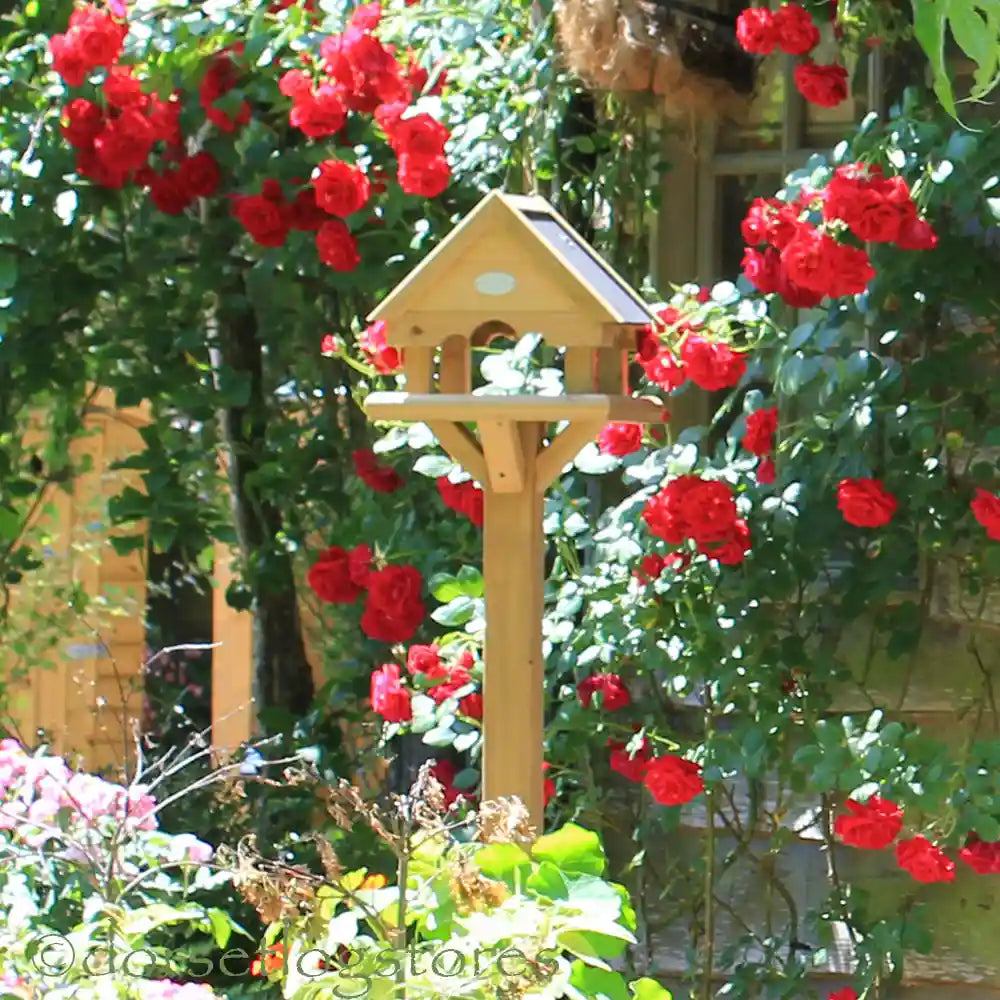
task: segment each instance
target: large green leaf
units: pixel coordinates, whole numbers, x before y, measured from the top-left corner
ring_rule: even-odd
[[[564,873],[603,875],[606,865],[606,858],[598,835],[575,824],[569,823],[553,833],[542,836],[534,844],[532,854],[538,860],[550,861]]]

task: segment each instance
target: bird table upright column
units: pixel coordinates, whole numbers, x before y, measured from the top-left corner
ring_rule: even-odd
[[[544,581],[543,486],[538,480],[536,462],[541,436],[541,424],[524,422],[496,429],[498,436],[505,433],[511,446],[509,463],[490,463],[489,483],[484,483],[484,574],[486,615],[483,740],[483,798],[518,796],[527,807],[532,825],[541,834],[543,825],[544,664],[542,642],[542,622],[544,611]],[[491,446],[491,427],[480,425],[488,456],[497,453]]]

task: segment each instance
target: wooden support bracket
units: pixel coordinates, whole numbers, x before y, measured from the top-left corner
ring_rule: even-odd
[[[483,452],[477,440],[462,424],[443,420],[428,421],[428,425],[442,446],[456,462],[458,462],[473,479],[481,484],[487,484],[487,467]]]
[[[526,456],[523,451],[522,438],[518,423],[511,421],[493,421],[482,421],[479,425],[479,431],[486,462],[487,473],[491,490],[496,493],[519,493],[525,489],[526,478],[525,461],[534,461],[535,455]]]
[[[565,465],[572,461],[587,444],[596,438],[604,426],[604,421],[581,420],[571,422],[552,440],[548,446],[540,451],[537,462],[537,480],[539,488],[544,490],[557,479]]]

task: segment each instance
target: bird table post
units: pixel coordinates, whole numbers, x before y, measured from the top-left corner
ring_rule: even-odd
[[[645,304],[543,199],[492,193],[385,299],[369,319],[385,322],[388,345],[401,349],[407,392],[372,392],[365,401],[367,416],[378,421],[426,423],[446,451],[484,490],[484,562],[486,625],[483,701],[483,796],[487,799],[516,796],[526,805],[536,831],[543,828],[543,753],[545,694],[542,625],[544,614],[544,557],[543,504],[546,489],[607,422],[662,423],[662,404],[629,395],[628,357],[638,329],[655,321]],[[498,336],[516,337],[529,332],[542,334],[551,346],[563,348],[565,394],[556,396],[484,394],[472,391],[472,351]]]

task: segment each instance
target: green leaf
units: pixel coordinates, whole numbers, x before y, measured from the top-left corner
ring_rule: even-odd
[[[575,824],[569,823],[560,829],[539,838],[532,847],[532,854],[535,859],[541,861],[550,861],[565,873],[573,873],[601,875],[605,872],[606,858],[598,835]]]
[[[0,251],[0,292],[7,292],[15,286],[18,274],[18,259],[14,253],[7,251]]]
[[[225,948],[230,940],[233,929],[233,924],[228,913],[220,909],[213,908],[208,911],[208,917],[211,925],[213,937],[218,948]]]
[[[630,1000],[628,989],[625,981],[620,973],[590,966],[580,961],[575,961],[571,966],[570,984],[591,1000]]]
[[[478,598],[483,596],[484,592],[484,580],[481,572],[477,567],[467,565],[460,568],[457,578],[461,586],[461,593],[472,598]]]
[[[463,595],[455,598],[445,605],[435,610],[431,615],[432,620],[446,627],[452,628],[460,626],[471,620],[475,613],[477,604],[475,599]]]
[[[635,1000],[672,1000],[672,993],[655,980],[648,977],[643,977],[628,984]]]
[[[414,464],[414,472],[435,479],[449,474],[454,467],[454,463],[450,458],[440,455],[422,455]]]
[[[912,0],[914,23],[914,35],[928,57],[932,70],[934,91],[945,110],[955,118],[957,113],[953,89],[948,73],[945,55],[946,25],[954,0]]]
[[[544,862],[531,874],[526,883],[526,888],[537,895],[553,900],[569,898],[569,891],[565,878],[556,866],[548,862]]]
[[[512,885],[518,882],[523,883],[532,869],[531,859],[525,851],[515,844],[504,844],[498,843],[485,845],[475,855],[475,864],[485,876],[503,881]]]

